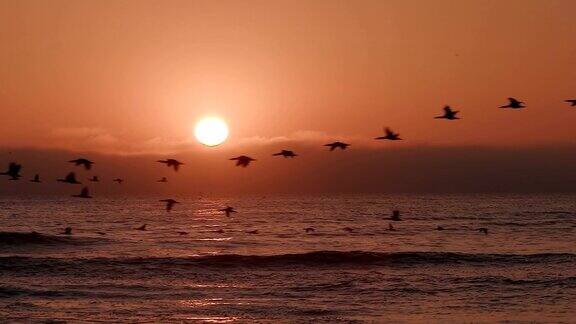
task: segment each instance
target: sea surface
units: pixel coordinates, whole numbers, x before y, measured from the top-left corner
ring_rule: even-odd
[[[576,323],[576,195],[483,195],[342,195],[304,196],[174,197],[182,203],[167,213],[157,197],[75,199],[56,197],[0,197],[0,318],[6,322],[127,322],[284,323],[493,322],[498,321]],[[230,218],[217,210],[232,205],[239,211]],[[393,209],[400,209],[403,220],[394,222],[388,219]],[[61,234],[66,226],[73,227],[72,236]],[[147,223],[146,232],[134,229]],[[481,227],[489,229],[487,235],[476,230]],[[314,232],[305,233],[307,227],[315,228]],[[393,224],[395,231],[389,231],[389,223]]]

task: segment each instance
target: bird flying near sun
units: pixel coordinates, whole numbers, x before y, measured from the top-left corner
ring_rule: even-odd
[[[195,126],[194,133],[197,140],[201,143],[207,146],[216,146],[223,143],[227,139],[229,132],[226,122],[219,118],[213,117],[206,117],[198,122]]]

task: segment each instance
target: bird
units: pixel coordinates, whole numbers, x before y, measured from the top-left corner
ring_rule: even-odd
[[[570,103],[572,107],[576,106],[576,99],[568,99],[570,100],[565,100],[565,102]]]
[[[399,210],[393,210],[392,215],[390,218],[390,220],[395,221],[401,221],[400,212]]]
[[[488,235],[488,229],[486,228],[478,228],[477,230],[480,232],[486,234],[484,235]]]
[[[229,206],[223,209],[220,209],[220,211],[225,212],[226,216],[229,217],[230,217],[231,213],[237,213],[237,211],[232,207]]]
[[[96,234],[103,235],[107,235],[107,233],[99,231],[95,233],[98,233]]]
[[[139,227],[135,228],[136,230],[145,231],[146,231],[146,228],[147,224],[144,224]]]
[[[333,151],[338,148],[342,150],[346,150],[348,146],[352,145],[350,144],[345,143],[337,141],[336,142],[325,144],[323,145],[329,147],[330,147],[330,151]]]
[[[158,200],[161,202],[165,202],[166,204],[166,209],[169,213],[170,212],[175,204],[179,203],[179,202],[173,199],[164,199],[162,200]]]
[[[389,225],[388,230],[391,231],[396,231],[396,230],[390,222]]]
[[[91,198],[93,197],[89,195],[89,191],[88,187],[84,187],[81,191],[80,194],[76,195],[72,195],[72,197],[85,198]]]
[[[42,182],[40,180],[40,178],[39,174],[36,174],[33,179],[30,180],[30,182],[38,183]]]
[[[168,181],[166,177],[162,177],[159,181],[158,179],[157,182],[167,183]]]
[[[257,234],[260,232],[257,230],[249,230],[251,231],[246,231],[246,233],[251,234]]]
[[[122,184],[124,180],[120,178],[116,178],[111,181],[116,182],[119,184]]]
[[[252,161],[256,161],[257,160],[250,157],[242,155],[237,157],[228,159],[231,160],[236,160],[236,166],[238,166],[247,167]]]
[[[458,111],[452,110],[450,106],[446,105],[444,108],[444,114],[445,115],[433,117],[436,119],[441,119],[454,120],[459,119],[461,118],[455,116],[460,112]]]
[[[525,108],[526,106],[522,105],[525,103],[523,102],[511,97],[510,97],[508,98],[509,102],[507,105],[500,106],[499,108],[507,108],[516,109]]]
[[[180,166],[185,164],[175,159],[167,159],[165,160],[158,160],[157,162],[166,164],[166,166],[171,167],[173,167],[174,171],[178,171]]]
[[[386,134],[385,136],[376,137],[375,139],[378,140],[394,140],[392,141],[399,140],[403,140],[399,137],[399,133],[395,133],[389,128],[387,127],[383,129]]]
[[[63,230],[65,231],[61,234],[67,235],[71,235],[72,233],[72,229],[71,227],[67,227]]]
[[[436,227],[437,232],[438,231],[442,231],[446,229],[445,228],[439,225]]]
[[[345,227],[344,229],[343,227],[343,230],[349,232],[350,233],[354,232],[354,229],[353,229],[349,227]]]
[[[290,150],[282,150],[278,153],[273,154],[273,156],[283,156],[284,158],[288,158],[288,157],[292,158],[297,156],[299,156],[292,151]]]
[[[222,229],[217,229],[219,230],[215,230],[214,232],[219,233],[224,233],[224,230]]]
[[[188,233],[189,232],[181,231],[176,232],[180,235],[187,235]]]
[[[304,229],[306,233],[315,232],[315,229],[311,227],[306,228]]]
[[[94,162],[84,158],[80,158],[78,159],[67,161],[70,163],[74,163],[76,167],[77,166],[85,166],[83,167],[87,170],[90,170],[92,166],[93,163],[94,165]]]
[[[81,184],[81,182],[77,181],[76,176],[74,172],[71,172],[67,174],[65,178],[61,179],[57,179],[58,182],[62,182],[72,184]]]
[[[93,176],[93,177],[89,179],[89,181],[94,182],[99,182],[99,180],[98,176]]]
[[[22,165],[18,164],[14,162],[10,162],[12,163],[9,163],[8,169],[6,172],[0,173],[0,175],[6,175],[10,176],[10,179],[8,180],[19,180],[19,178],[23,176],[20,175],[21,168],[22,170]]]

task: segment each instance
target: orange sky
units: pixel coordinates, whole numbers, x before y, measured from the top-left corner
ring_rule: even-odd
[[[239,142],[264,141],[281,136],[304,141],[338,137],[347,140],[371,139],[379,134],[383,125],[391,126],[408,140],[397,145],[514,145],[567,144],[575,142],[576,109],[568,107],[562,100],[576,97],[575,1],[508,0],[480,1],[334,1],[175,1],[0,0],[0,107],[1,113],[0,146],[56,148],[108,152],[169,152],[197,146],[191,137],[193,123],[206,114],[215,114],[227,120],[231,128],[230,148]],[[453,123],[432,119],[446,103],[462,111],[463,120]],[[496,109],[511,95],[527,102],[528,110],[510,111]]]

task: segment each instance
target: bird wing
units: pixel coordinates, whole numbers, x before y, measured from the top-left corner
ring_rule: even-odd
[[[386,135],[390,136],[394,136],[394,134],[390,128],[386,127],[384,130],[386,134]]]
[[[445,114],[447,114],[448,115],[453,113],[453,111],[450,106],[445,106],[444,108]]]

